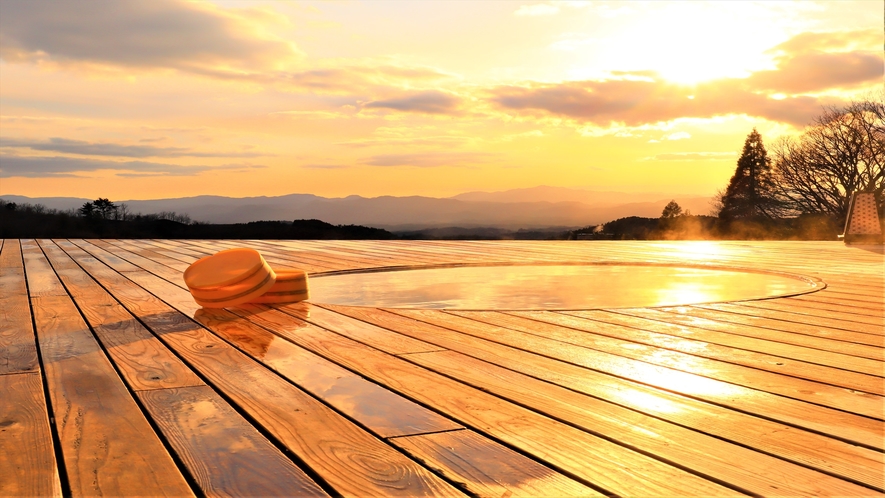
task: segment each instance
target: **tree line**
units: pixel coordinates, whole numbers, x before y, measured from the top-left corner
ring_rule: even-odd
[[[783,137],[774,142],[770,157],[763,144],[762,137],[755,128],[747,137],[735,171],[727,186],[717,197],[717,216],[724,221],[746,220],[761,221],[808,215],[826,215],[843,224],[848,212],[851,192],[870,192],[875,194],[879,214],[882,219],[885,183],[885,102],[881,100],[854,101],[842,108],[829,107],[798,137]]]
[[[715,195],[712,216],[694,216],[673,201],[665,206],[659,218],[627,217],[569,232],[569,239],[767,239],[834,240],[844,227],[852,192],[869,192],[875,194],[880,220],[885,220],[883,188],[885,190],[885,94],[874,98],[852,102],[842,107],[830,106],[797,136],[786,136],[775,141],[769,154],[758,131],[754,128],[746,138],[734,172],[725,188]]]

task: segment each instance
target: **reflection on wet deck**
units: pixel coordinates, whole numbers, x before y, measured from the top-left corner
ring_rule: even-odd
[[[885,344],[881,253],[830,243],[672,242],[366,242],[326,241],[3,240],[0,254],[0,495],[471,496],[881,496],[885,490]],[[250,304],[206,311],[195,304],[181,279],[182,270],[200,256],[243,244],[259,250],[274,268],[305,268],[311,272],[312,301],[280,306]]]
[[[400,308],[504,310],[519,309],[557,310],[671,306],[691,304],[747,300],[806,293],[823,287],[820,283],[808,278],[774,273],[751,272],[731,269],[641,265],[586,264],[582,265],[518,265],[429,268],[418,267],[406,270],[361,272],[316,276],[311,283],[311,302],[343,305]]]

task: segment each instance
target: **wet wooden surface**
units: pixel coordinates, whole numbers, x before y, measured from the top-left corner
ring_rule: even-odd
[[[885,263],[882,246],[846,246],[837,242],[386,241],[68,240],[2,240],[0,270],[0,495],[415,496],[882,496],[885,491],[885,323]],[[460,311],[389,309],[310,303],[275,306],[248,304],[225,310],[203,310],[192,301],[181,274],[195,260],[223,249],[246,246],[259,250],[274,268],[302,268],[314,276],[330,271],[472,263],[689,263],[794,273],[822,280],[827,287],[814,293],[785,298],[666,307],[563,311]]]

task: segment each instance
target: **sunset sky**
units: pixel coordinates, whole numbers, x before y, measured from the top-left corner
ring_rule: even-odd
[[[148,199],[211,194],[237,197],[305,193],[327,196],[421,195],[442,197],[473,190],[491,191],[545,185],[621,191],[657,191],[710,196],[727,183],[746,135],[756,126],[767,144],[783,134],[796,134],[826,106],[883,89],[883,1],[705,2],[338,1],[334,2],[99,0],[65,2],[1,0],[0,17],[0,194],[123,199]]]

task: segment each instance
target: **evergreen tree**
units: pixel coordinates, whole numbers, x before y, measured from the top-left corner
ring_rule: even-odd
[[[772,179],[771,162],[764,147],[760,135],[755,128],[747,137],[734,174],[721,198],[721,209],[718,216],[723,219],[754,218],[764,217],[773,218],[778,214],[779,204],[775,195],[775,189]]]
[[[96,212],[94,204],[91,202],[86,202],[77,211],[79,215],[85,218],[93,218]]]

